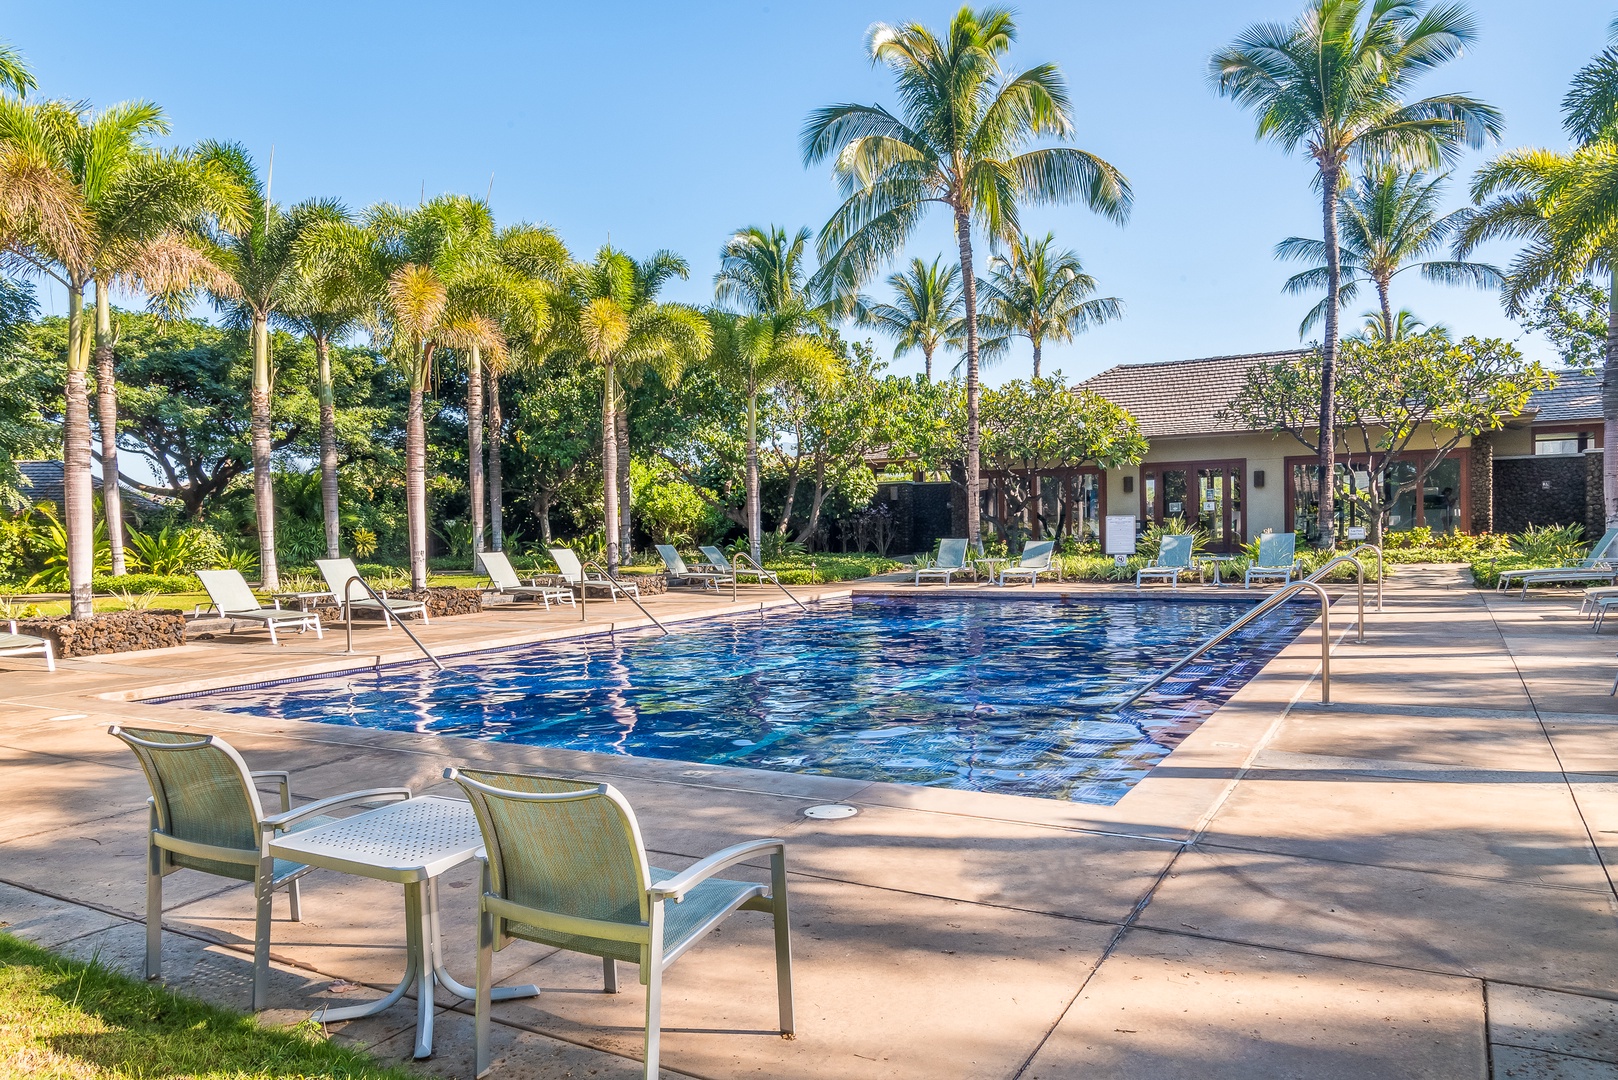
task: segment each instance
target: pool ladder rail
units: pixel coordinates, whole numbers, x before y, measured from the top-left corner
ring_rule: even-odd
[[[1330,669],[1331,647],[1330,616],[1331,601],[1320,580],[1339,565],[1354,565],[1357,573],[1357,642],[1364,643],[1365,591],[1364,565],[1357,556],[1362,551],[1374,551],[1377,557],[1378,572],[1377,589],[1377,610],[1382,611],[1382,585],[1383,567],[1382,552],[1376,545],[1362,544],[1348,554],[1335,556],[1303,580],[1290,583],[1222,629],[1167,669],[1130,693],[1113,707],[1112,712],[1120,711],[1172,677],[1210,650],[1228,639],[1241,629],[1274,610],[1297,594],[1307,591],[1315,595],[1321,606],[1321,704],[1330,705]]]
[[[343,607],[346,632],[346,655],[356,654],[353,644],[353,619],[349,601],[352,597],[352,588],[356,583],[387,611],[386,599],[361,578],[354,575],[344,585],[344,594]],[[396,617],[392,619],[405,632],[430,662],[441,672],[445,670],[443,663],[427,648],[405,622],[403,618]]]
[[[807,611],[805,605],[781,583],[775,573],[766,570],[747,553],[739,552],[731,556],[733,603],[738,597],[738,580],[741,573],[756,576],[761,585],[767,580],[783,592],[800,610]]]
[[[618,577],[594,560],[589,560],[584,563],[581,569],[581,578],[579,591],[581,622],[587,620],[587,595],[589,584],[609,585],[612,590],[622,592],[666,637],[672,633],[643,605],[637,595],[628,588],[624,588]],[[601,574],[601,578],[591,581],[588,577],[588,571],[593,568]]]

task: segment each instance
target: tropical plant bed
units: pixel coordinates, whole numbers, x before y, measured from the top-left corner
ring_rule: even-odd
[[[72,621],[66,615],[20,620],[18,626],[21,633],[50,639],[58,657],[68,658],[174,647],[185,644],[186,624],[182,611],[166,610],[135,610],[96,613],[90,620]]]

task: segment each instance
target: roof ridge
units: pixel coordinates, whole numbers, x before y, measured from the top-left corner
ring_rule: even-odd
[[[1298,348],[1252,353],[1241,353],[1163,361],[1151,361],[1116,364],[1080,382],[1084,383],[1097,379],[1116,371],[1137,371],[1147,368],[1162,368],[1234,360],[1259,360],[1276,357],[1302,355],[1312,351],[1306,348]]]

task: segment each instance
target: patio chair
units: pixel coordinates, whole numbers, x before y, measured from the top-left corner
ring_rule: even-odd
[[[566,548],[549,548],[549,553],[558,566],[560,573],[571,589],[576,589],[582,596],[586,587],[605,588],[609,590],[610,597],[615,604],[620,593],[638,598],[640,594],[637,584],[602,575],[589,576],[574,552]]]
[[[277,628],[295,628],[301,633],[313,628],[318,639],[323,638],[323,629],[318,615],[312,612],[279,608],[279,600],[273,608],[264,608],[253,593],[240,571],[232,569],[202,570],[196,572],[210,600],[222,618],[232,620],[231,634],[236,632],[236,622],[258,623],[268,630],[272,644],[278,644]]]
[[[151,788],[147,859],[146,978],[157,979],[161,973],[160,944],[163,878],[184,868],[253,883],[256,904],[252,1009],[261,1009],[267,992],[272,894],[285,888],[293,921],[301,921],[298,881],[312,867],[270,857],[267,846],[276,834],[310,828],[333,821],[326,811],[362,803],[410,799],[409,788],[380,788],[346,793],[291,809],[287,771],[251,772],[238,752],[216,736],[112,725],[108,732],[128,745],[139,761]],[[266,816],[255,784],[272,779],[279,787],[281,811]]]
[[[1260,537],[1258,555],[1248,566],[1244,580],[1244,588],[1249,588],[1255,580],[1280,580],[1282,584],[1290,584],[1294,576],[1299,573],[1295,533],[1269,533]]]
[[[777,574],[751,562],[750,556],[742,555],[737,557],[746,559],[749,565],[737,565],[718,548],[712,545],[703,545],[698,548],[708,560],[710,565],[717,571],[727,573],[738,579],[745,577],[753,577],[761,584],[765,581],[770,581],[779,585]]]
[[[45,659],[47,671],[56,671],[53,643],[48,639],[19,633],[17,620],[7,620],[8,633],[0,635],[0,657],[15,656],[40,655]]]
[[[393,619],[417,614],[425,624],[430,624],[427,605],[424,601],[388,598],[385,592],[379,592],[380,600],[371,596],[355,579],[363,580],[352,559],[316,559],[316,565],[342,608],[344,621],[349,622],[354,611],[376,611],[382,614],[385,626],[390,627]]]
[[[476,970],[475,1076],[488,1070],[492,954],[515,938],[602,958],[605,993],[617,993],[616,961],[639,964],[640,981],[646,988],[644,1077],[657,1079],[663,973],[691,947],[738,909],[765,912],[773,916],[779,1023],[783,1036],[794,1032],[784,840],[760,839],[732,845],[677,873],[650,867],[635,813],[613,786],[575,780],[449,768],[443,775],[461,785],[475,810],[485,845]],[[771,858],[769,885],[717,877],[724,868],[767,854]]]
[[[564,603],[570,606],[577,606],[570,589],[559,586],[541,586],[532,580],[527,584],[522,583],[506,554],[502,552],[481,552],[476,556],[481,561],[492,587],[489,591],[519,599],[540,600],[548,611],[551,602]]]
[[[1192,534],[1166,534],[1161,537],[1159,552],[1148,564],[1137,571],[1136,588],[1140,588],[1144,578],[1167,579],[1176,591],[1180,573],[1189,573],[1193,567],[1193,553],[1195,538]]]
[[[918,566],[915,572],[914,584],[919,586],[924,578],[941,578],[946,586],[952,583],[952,576],[957,573],[973,573],[968,561],[968,540],[960,538],[940,539],[937,561],[931,566]]]
[[[1574,566],[1516,569],[1502,571],[1497,586],[1497,591],[1505,591],[1513,582],[1520,584],[1522,595],[1525,600],[1529,584],[1601,581],[1614,582],[1618,577],[1618,528],[1607,530],[1591,549],[1587,556]]]
[[[720,584],[733,584],[733,575],[726,572],[715,570],[692,570],[685,563],[676,547],[666,544],[657,544],[656,548],[666,568],[670,584],[683,584],[689,581],[696,581],[702,586],[717,589]]]
[[[1002,586],[1008,585],[1008,578],[1027,576],[1031,588],[1035,585],[1040,574],[1055,574],[1060,582],[1060,567],[1053,564],[1055,542],[1048,540],[1026,542],[1020,560],[1015,564],[1005,566],[999,571],[998,584]]]

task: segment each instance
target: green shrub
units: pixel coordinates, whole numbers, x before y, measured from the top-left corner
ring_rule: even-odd
[[[203,591],[199,580],[192,574],[129,573],[120,577],[106,576],[96,576],[92,583],[93,592],[101,594],[115,594],[127,592],[136,594],[149,592],[163,594],[195,593]]]

